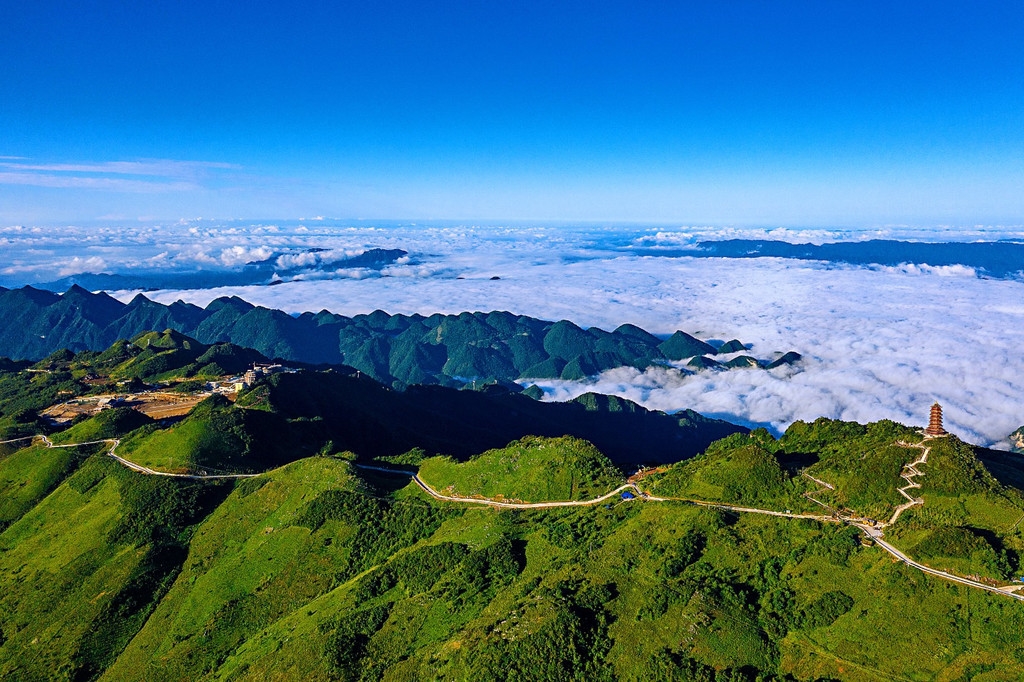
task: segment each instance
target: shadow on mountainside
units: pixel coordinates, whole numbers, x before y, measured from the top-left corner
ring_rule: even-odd
[[[463,459],[528,435],[553,436],[571,435],[589,440],[621,468],[628,469],[638,465],[674,462],[694,456],[715,440],[748,429],[687,411],[673,415],[652,411],[617,397],[587,394],[567,403],[544,403],[516,394],[487,394],[430,386],[414,386],[400,393],[371,380],[327,371],[274,375],[239,398],[238,405],[267,410],[288,420],[291,441],[309,446],[331,440],[335,450],[349,450],[364,458],[398,455],[415,448]]]

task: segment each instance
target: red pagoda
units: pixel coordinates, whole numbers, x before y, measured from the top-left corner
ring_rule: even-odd
[[[947,431],[943,428],[942,419],[942,407],[936,402],[931,407],[929,424],[924,433],[931,436],[938,436],[947,435]]]

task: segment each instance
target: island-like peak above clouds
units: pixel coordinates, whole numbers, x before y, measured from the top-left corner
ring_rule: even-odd
[[[42,289],[59,293],[69,288],[103,289],[110,290],[198,289],[228,286],[271,285],[294,279],[317,278],[342,272],[376,272],[396,263],[407,261],[408,252],[401,249],[372,248],[361,251],[315,248],[296,251],[268,252],[269,256],[254,261],[237,263],[220,261],[213,267],[207,265],[185,270],[133,267],[130,272],[86,272],[67,276],[38,285]]]
[[[237,297],[216,298],[205,309],[179,302],[164,306],[138,294],[128,305],[75,284],[63,296],[27,287],[0,292],[0,357],[39,359],[58,349],[102,350],[116,341],[151,329],[173,329],[205,343],[230,342],[259,351],[268,357],[312,363],[347,364],[382,382],[399,387],[414,384],[468,385],[499,384],[518,389],[513,382],[531,379],[583,379],[609,369],[626,366],[639,368],[685,362],[689,372],[709,369],[770,368],[800,360],[795,351],[760,360],[749,355],[741,342],[735,339],[719,347],[680,331],[663,340],[633,325],[623,325],[611,332],[596,328],[584,329],[567,320],[553,322],[505,312],[417,315],[390,315],[382,311],[347,317],[323,311],[295,316],[253,305]],[[718,355],[722,363],[709,358]]]

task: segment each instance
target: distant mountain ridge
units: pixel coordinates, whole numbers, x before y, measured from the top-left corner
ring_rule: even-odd
[[[981,275],[998,278],[1020,278],[1024,267],[1024,243],[1008,241],[963,243],[930,243],[889,240],[874,240],[828,243],[821,245],[768,240],[733,239],[729,240],[697,242],[696,249],[637,249],[637,253],[650,256],[668,256],[743,258],[776,257],[803,260],[817,260],[862,265],[895,266],[908,263],[935,266],[952,266],[959,265],[975,269]]]
[[[390,315],[382,311],[348,317],[323,311],[292,316],[282,311],[257,307],[237,297],[218,298],[204,308],[179,301],[169,305],[154,302],[140,294],[126,305],[104,293],[95,294],[76,284],[61,295],[27,286],[19,289],[0,289],[0,356],[36,360],[64,347],[73,351],[106,349],[118,339],[131,338],[144,331],[172,329],[206,344],[231,343],[255,350],[268,357],[315,364],[347,364],[381,382],[399,387],[415,384],[465,385],[474,382],[509,383],[523,378],[577,380],[619,366],[645,367],[693,358],[704,358],[690,363],[693,368],[771,367],[798,361],[801,356],[793,351],[771,361],[743,355],[724,365],[705,358],[718,353],[715,347],[679,330],[665,341],[633,325],[625,324],[610,332],[595,328],[583,329],[569,321],[551,322],[505,312],[417,315]],[[729,349],[744,348],[738,340],[728,342]]]
[[[91,290],[174,289],[196,289],[228,286],[271,285],[287,279],[333,270],[359,268],[379,270],[408,255],[405,250],[372,248],[354,255],[339,255],[335,252],[315,248],[299,253],[276,253],[261,261],[246,264],[237,269],[203,269],[186,272],[168,272],[150,269],[127,274],[119,273],[81,273],[38,285],[39,288],[60,293],[75,285]]]

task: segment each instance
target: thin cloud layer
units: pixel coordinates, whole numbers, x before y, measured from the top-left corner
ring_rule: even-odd
[[[201,180],[211,173],[237,169],[236,165],[217,162],[147,159],[143,160],[73,163],[36,163],[29,160],[10,157],[0,157],[0,184],[21,185],[54,188],[74,188],[139,193],[166,192],[184,192],[197,189],[201,186]]]

